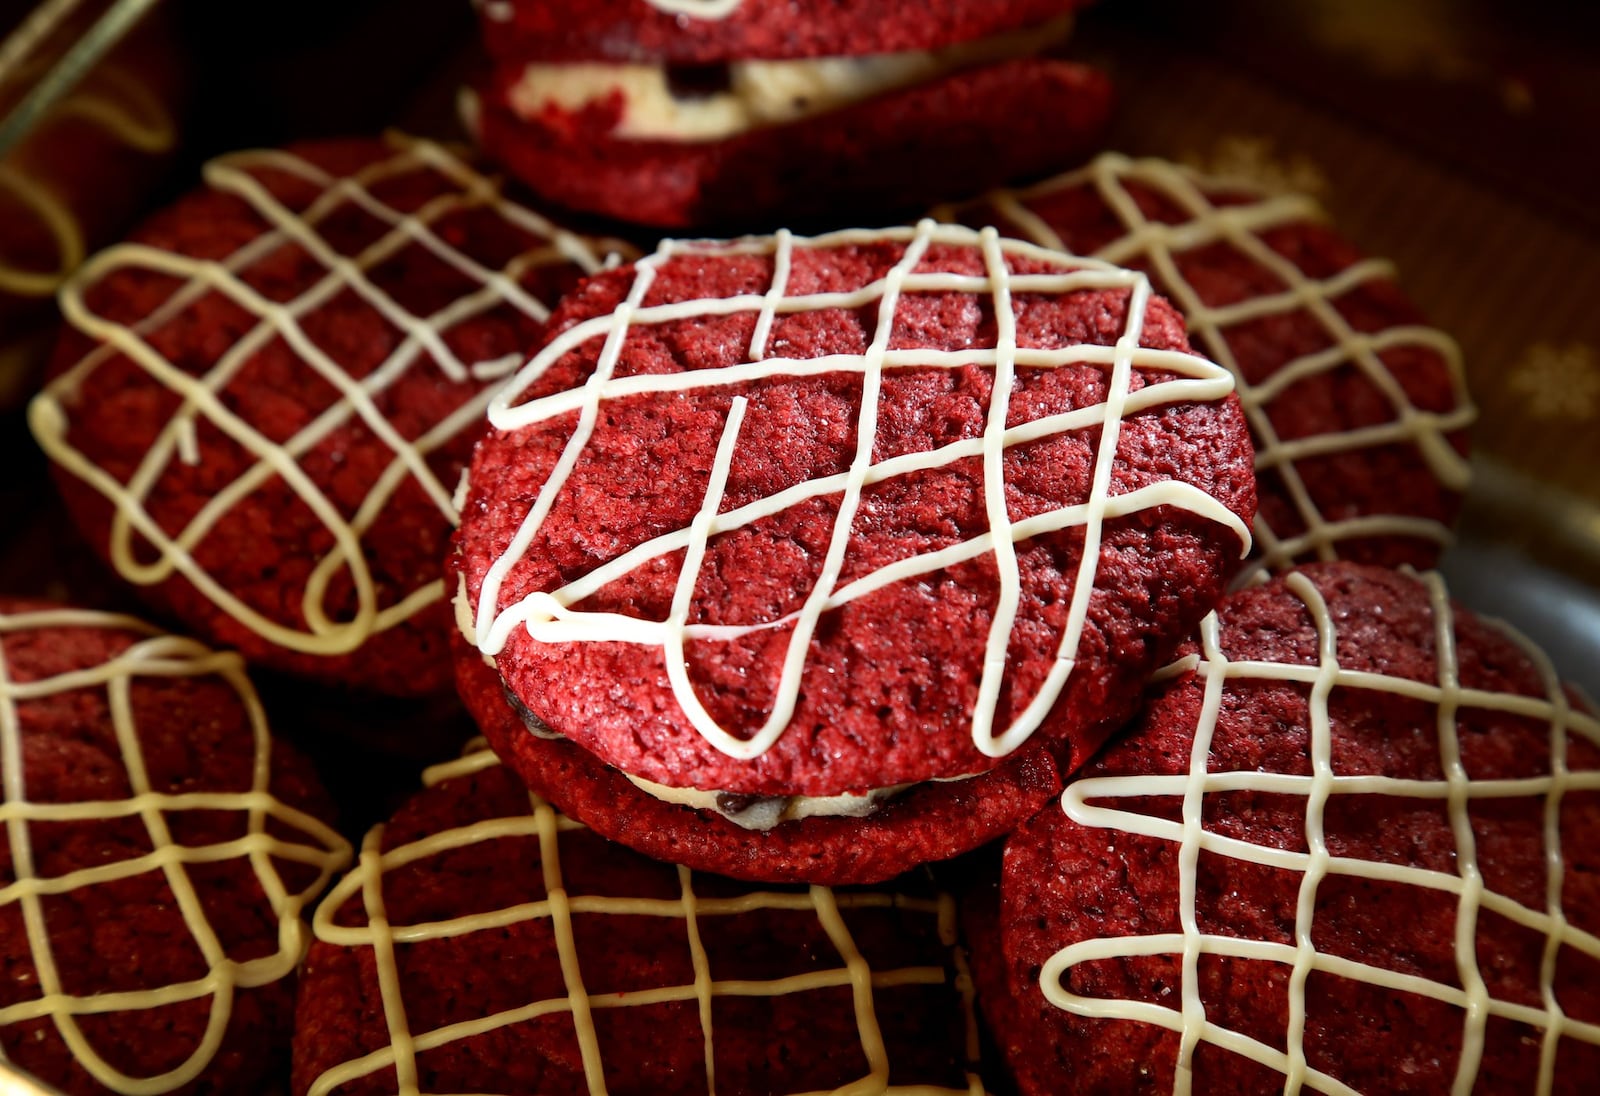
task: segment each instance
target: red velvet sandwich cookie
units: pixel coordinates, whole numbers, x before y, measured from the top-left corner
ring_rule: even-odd
[[[873,890],[752,887],[646,859],[604,840],[535,798],[485,749],[428,773],[429,787],[366,838],[360,862],[318,909],[298,1005],[293,1087],[297,1096],[347,1096],[392,1092],[751,1094],[821,1092],[960,1094],[983,1091],[972,1069],[976,1032],[956,942],[954,901],[920,878]]]
[[[640,264],[591,279],[559,306],[550,341],[496,399],[469,475],[456,557],[460,624],[543,734],[558,733],[625,775],[640,792],[762,830],[861,816],[919,785],[995,775],[1010,805],[966,813],[960,789],[920,789],[944,821],[917,823],[926,839],[873,852],[871,879],[965,850],[1017,823],[1039,777],[1025,754],[1048,745],[1067,768],[1080,764],[1135,704],[1145,675],[1218,598],[1245,548],[1253,500],[1249,442],[1224,369],[1190,354],[1179,319],[1138,274],[931,220],[913,228],[665,245]],[[484,726],[533,787],[587,824],[627,841],[626,825],[569,785],[559,787],[493,728]],[[796,847],[773,842],[782,866],[762,867],[759,840],[717,856],[715,840],[673,846],[707,851],[690,865],[727,874],[791,876]],[[833,821],[824,840],[802,842],[811,878],[867,881],[842,871],[861,828]]]
[[[1295,194],[1265,194],[1243,183],[1199,175],[1175,164],[1104,154],[1082,170],[1022,190],[998,192],[940,215],[974,225],[995,224],[1006,234],[1147,271],[1156,288],[1184,312],[1195,346],[1234,372],[1256,445],[1261,494],[1255,528],[1258,568],[1279,570],[1312,559],[1431,566],[1446,543],[1468,478],[1466,429],[1474,415],[1455,342],[1426,323],[1396,284],[1390,263],[1364,257],[1325,223],[1325,215],[1311,199]]]
[[[0,600],[0,815],[6,835],[0,857],[0,1058],[72,1094],[254,1093],[267,1091],[287,1049],[292,1023],[292,977],[306,943],[300,913],[349,858],[349,845],[328,825],[332,808],[305,761],[273,742],[241,659],[154,630],[130,617]]]
[[[496,185],[440,145],[397,136],[384,140],[341,140],[228,156],[207,165],[206,186],[150,220],[129,242],[96,256],[61,296],[67,322],[50,385],[31,407],[30,422],[80,526],[101,553],[155,605],[198,632],[272,667],[376,693],[415,696],[449,688],[448,612],[437,564],[456,514],[452,496],[493,387],[516,367],[541,333],[551,300],[602,263],[596,248],[499,195]]]
[[[772,228],[834,214],[913,213],[933,200],[1067,167],[1092,152],[1109,113],[1110,85],[1101,73],[1044,55],[1066,38],[1078,0],[921,0],[889,10],[806,0],[747,0],[709,4],[664,0],[610,0],[576,7],[547,0],[512,0],[478,5],[495,72],[466,101],[466,118],[486,149],[545,198],[576,209],[661,227]]]
[[[1229,598],[1166,678],[1138,726],[1069,785],[1063,800],[1016,833],[1006,845],[1000,917],[1007,998],[998,1002],[997,1034],[1022,1092],[1589,1092],[1600,1069],[1600,876],[1592,869],[1600,828],[1600,722],[1562,687],[1544,655],[1520,638],[1451,604],[1440,579],[1337,562],[1315,566]]]

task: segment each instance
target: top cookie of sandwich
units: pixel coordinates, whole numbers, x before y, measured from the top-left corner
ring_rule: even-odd
[[[1084,0],[912,0],[888,15],[871,5],[797,4],[792,0],[592,0],[580,6],[543,0],[477,0],[487,48],[496,61],[657,61],[683,65],[712,64],[741,59],[786,59],[870,55],[939,48],[1045,23],[1086,5]]]
[[[1145,270],[1157,289],[1182,310],[1197,348],[1234,372],[1256,446],[1261,495],[1255,530],[1259,567],[1280,570],[1311,559],[1431,566],[1448,539],[1468,477],[1466,429],[1474,415],[1455,341],[1427,323],[1397,284],[1391,263],[1364,256],[1327,223],[1323,211],[1306,195],[1264,192],[1245,182],[1201,175],[1166,161],[1105,154],[1080,171],[942,212],[967,224],[994,224],[1008,235]]]
[[[1190,353],[1181,322],[1141,275],[958,227],[925,222],[916,228],[664,245],[652,258],[590,280],[559,306],[548,343],[490,407],[494,430],[475,452],[458,541],[463,621],[516,695],[539,719],[623,771],[661,784],[755,794],[829,795],[985,771],[1030,740],[1055,743],[1077,764],[1128,706],[1148,670],[1212,604],[1237,566],[1254,506],[1249,439],[1225,370]]]
[[[489,154],[552,203],[628,221],[673,229],[766,231],[805,224],[890,223],[939,201],[1010,181],[1036,178],[1082,161],[1096,146],[1110,112],[1110,83],[1101,73],[1058,57],[1079,0],[1000,2],[918,0],[887,13],[879,7],[807,0],[728,2],[608,0],[582,6],[525,0],[480,4],[486,49],[495,63],[463,101],[465,120]]]
[[[58,347],[52,380],[30,411],[33,432],[54,462],[72,515],[99,552],[154,604],[207,637],[272,667],[378,692],[411,696],[445,689],[451,672],[443,649],[449,621],[437,566],[456,513],[450,497],[479,430],[490,392],[538,341],[552,301],[602,262],[590,244],[501,196],[495,183],[442,146],[395,136],[387,140],[336,140],[226,156],[207,165],[204,185],[146,223],[130,241],[95,256],[61,295],[67,325]]]

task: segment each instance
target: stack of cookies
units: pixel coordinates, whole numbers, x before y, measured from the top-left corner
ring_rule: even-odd
[[[154,613],[233,655],[102,613],[0,603],[0,757],[6,833],[0,1049],[68,1092],[272,1092],[309,1094],[1583,1091],[1600,1071],[1600,720],[1527,641],[1455,604],[1433,572],[1466,486],[1469,401],[1455,344],[1423,321],[1384,262],[1359,255],[1310,202],[1091,149],[1106,107],[1104,78],[1058,57],[1074,4],[919,1],[891,18],[768,0],[607,0],[575,13],[535,0],[480,5],[492,69],[465,103],[485,151],[535,193],[526,199],[463,150],[407,136],[311,143],[213,161],[200,188],[88,265],[61,297],[68,328],[29,419],[83,535]],[[347,844],[305,760],[268,736],[267,711],[297,740],[344,735],[373,752],[450,754],[384,822]],[[660,239],[652,225],[706,231],[751,228],[738,238]],[[346,762],[325,774],[338,799],[365,778]],[[458,703],[482,737],[454,733]]]

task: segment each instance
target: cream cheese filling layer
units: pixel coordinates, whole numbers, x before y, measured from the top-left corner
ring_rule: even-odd
[[[762,831],[769,830],[781,823],[816,817],[845,817],[862,818],[870,815],[885,801],[917,785],[906,783],[871,789],[862,794],[845,794],[830,796],[764,796],[673,787],[656,783],[624,772],[624,776],[642,791],[660,800],[718,814],[743,828]]]
[[[1072,29],[1072,16],[1066,15],[1045,24],[933,50],[789,60],[744,60],[726,64],[726,87],[703,94],[675,94],[666,65],[589,62],[526,65],[506,94],[513,112],[532,120],[551,108],[573,113],[620,93],[624,101],[623,116],[610,135],[627,139],[711,142],[829,112],[898,89],[930,81],[957,70],[1035,54],[1064,40]]]

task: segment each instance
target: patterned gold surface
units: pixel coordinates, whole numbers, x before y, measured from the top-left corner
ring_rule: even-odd
[[[1463,348],[1469,384],[1482,413],[1474,431],[1474,460],[1492,462],[1494,476],[1514,497],[1525,483],[1538,493],[1539,507],[1474,498],[1468,509],[1465,534],[1514,541],[1522,549],[1594,585],[1600,585],[1600,381],[1600,313],[1592,298],[1600,279],[1600,242],[1549,209],[1429,157],[1412,145],[1290,94],[1197,48],[1142,37],[1135,46],[1133,26],[1113,22],[1090,26],[1091,48],[1113,68],[1123,101],[1112,144],[1131,153],[1174,157],[1218,173],[1241,175],[1267,187],[1314,190],[1346,234],[1366,251],[1396,260],[1402,284],[1434,322],[1457,337]]]

